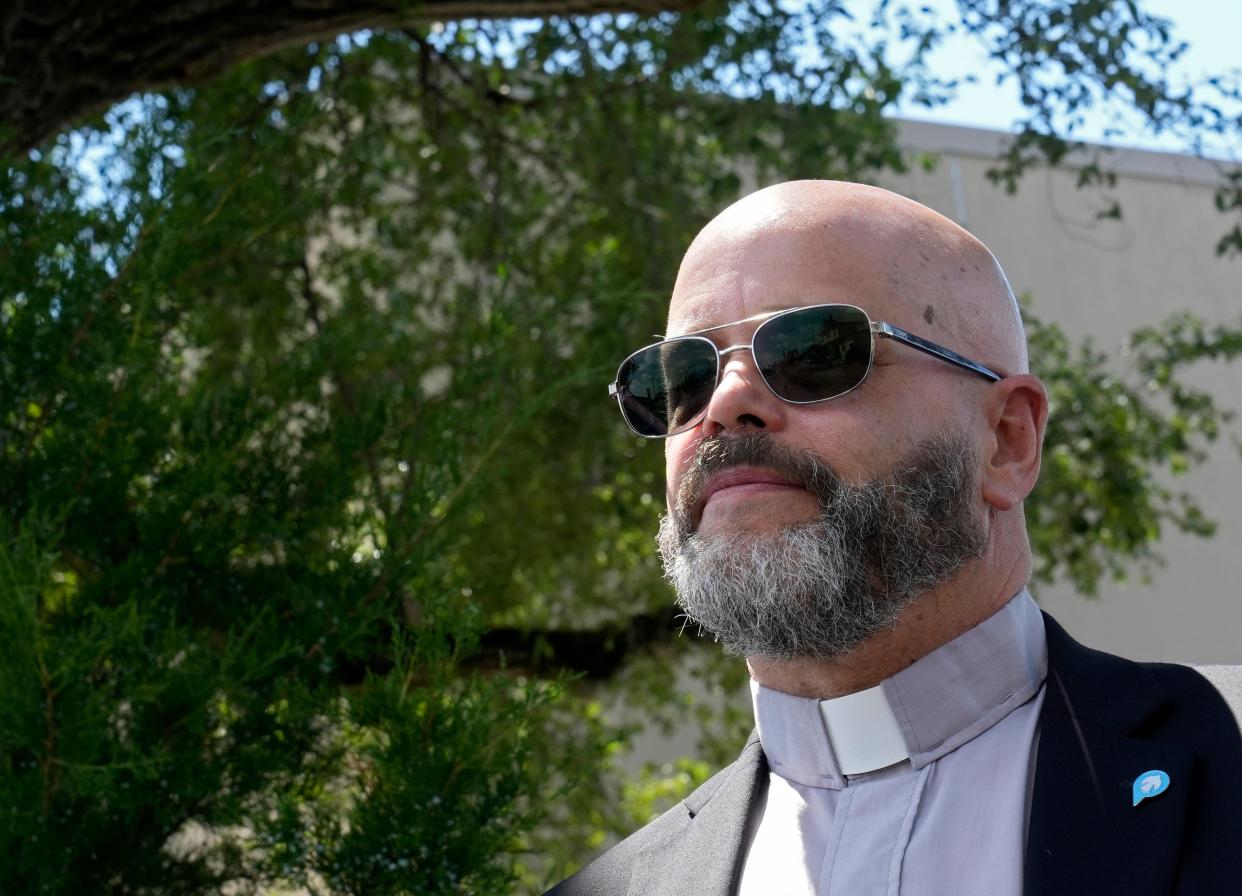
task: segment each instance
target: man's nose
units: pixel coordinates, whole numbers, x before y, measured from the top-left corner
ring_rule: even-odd
[[[786,406],[768,387],[755,365],[752,353],[743,346],[734,346],[722,351],[723,366],[719,382],[708,405],[702,424],[705,436],[714,436],[729,430],[758,429],[777,431],[786,425]]]

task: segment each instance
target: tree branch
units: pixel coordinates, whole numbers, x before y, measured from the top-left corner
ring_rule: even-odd
[[[527,630],[512,628],[491,629],[483,634],[479,649],[461,664],[465,668],[483,670],[501,670],[548,677],[560,672],[579,673],[592,680],[606,680],[615,674],[620,667],[635,656],[676,639],[684,626],[684,616],[675,606],[631,617],[622,623],[593,629],[571,630]]]
[[[332,37],[350,31],[457,19],[533,17],[627,11],[645,14],[690,8],[702,0],[424,0],[416,5],[399,0],[182,0],[173,4],[156,0],[121,0],[103,4],[90,0],[15,0],[0,16],[0,150],[23,151],[36,145],[63,127],[98,111],[136,91],[195,84],[216,76],[233,64],[289,46]]]

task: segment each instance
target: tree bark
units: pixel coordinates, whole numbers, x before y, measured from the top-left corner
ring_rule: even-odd
[[[248,0],[14,0],[0,11],[0,149],[27,151],[62,128],[100,110],[134,92],[202,82],[235,63],[287,46],[331,37],[354,30],[469,18],[508,18],[624,11],[646,13],[689,8],[700,0],[421,0]]]

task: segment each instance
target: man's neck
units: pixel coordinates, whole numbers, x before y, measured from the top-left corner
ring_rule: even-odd
[[[747,663],[752,678],[765,687],[796,696],[818,699],[830,699],[873,687],[990,617],[1020,590],[1023,584],[1006,584],[996,591],[977,592],[974,599],[967,598],[960,587],[951,583],[921,597],[903,611],[894,627],[877,633],[846,655],[832,660],[805,658],[777,661],[749,656]]]

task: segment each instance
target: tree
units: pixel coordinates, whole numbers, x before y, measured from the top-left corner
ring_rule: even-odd
[[[853,176],[905,165],[882,114],[901,90],[942,91],[920,56],[935,35],[903,13],[914,51],[900,66],[881,46],[840,39],[831,7],[788,12],[755,1],[688,12],[398,29],[308,45],[234,67],[209,86],[141,96],[5,166],[0,199],[0,389],[1,633],[11,648],[0,660],[0,786],[4,892],[200,893],[294,885],[325,893],[489,893],[542,884],[705,772],[696,762],[628,784],[608,771],[630,728],[600,711],[607,692],[619,686],[654,724],[688,709],[665,670],[683,652],[650,546],[662,493],[659,452],[625,434],[602,390],[636,333],[656,332],[677,253],[707,216],[738,193],[741,177]],[[1186,387],[1179,374],[1196,359],[1238,355],[1239,330],[1189,320],[1135,337],[1137,384],[1101,378],[1102,358],[1047,325],[1033,328],[1056,400],[1099,410],[1060,418],[1053,440],[1093,450],[1063,453],[1030,513],[1046,576],[1066,574],[1084,588],[1148,555],[1162,525],[1209,531],[1193,505],[1160,484],[1162,472],[1192,464],[1221,428],[1211,397]],[[705,760],[733,748],[737,717],[706,712]],[[691,653],[690,666],[711,681],[738,675],[711,650]],[[1093,536],[1102,511],[1116,536]]]

